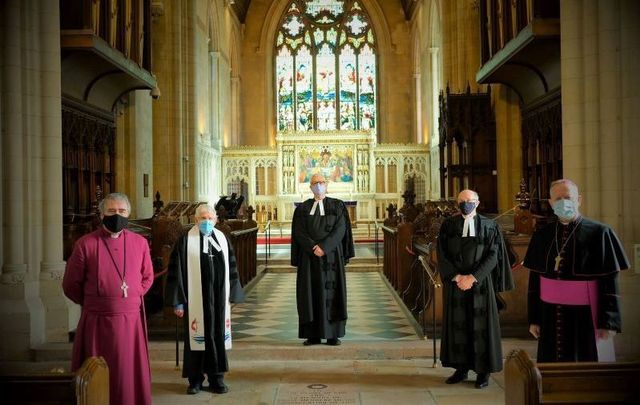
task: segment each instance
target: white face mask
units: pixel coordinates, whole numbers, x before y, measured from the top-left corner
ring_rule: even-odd
[[[318,183],[311,186],[311,189],[314,194],[314,195],[319,196],[324,195],[326,192],[327,187],[325,183]]]
[[[555,215],[560,219],[564,221],[570,221],[578,214],[577,205],[574,200],[568,199],[562,199],[554,202],[552,206]]]

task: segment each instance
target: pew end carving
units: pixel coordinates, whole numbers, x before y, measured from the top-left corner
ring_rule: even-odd
[[[67,372],[62,373],[54,372],[23,375],[0,375],[0,390],[2,394],[3,403],[32,405],[63,404],[92,405],[109,405],[109,371],[105,360],[101,357],[89,357],[75,373]]]
[[[583,403],[600,404],[635,403],[640,396],[640,386],[637,382],[640,378],[640,363],[636,362],[601,363],[593,362],[571,363],[567,362],[557,363],[535,363],[524,350],[514,350],[507,357],[505,364],[505,405],[529,405],[566,403],[577,404]]]

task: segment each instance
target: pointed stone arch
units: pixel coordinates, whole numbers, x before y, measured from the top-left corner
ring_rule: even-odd
[[[377,0],[358,0],[368,13],[378,45],[377,51],[378,59],[379,76],[380,80],[378,86],[378,138],[381,134],[386,133],[389,120],[388,91],[388,80],[386,80],[388,68],[388,61],[395,51],[395,46],[392,41],[391,32],[388,22]],[[289,1],[273,1],[266,11],[260,33],[260,38],[256,53],[263,55],[266,66],[265,94],[267,100],[275,100],[273,80],[274,76],[274,51],[275,35],[278,30],[281,16],[286,12]],[[267,102],[266,112],[271,128],[275,128],[275,102]],[[271,134],[272,139],[275,134]]]
[[[208,22],[208,41],[209,39],[208,48],[208,52],[215,52],[220,51],[220,33],[219,29],[220,25],[220,18],[218,9],[217,2],[211,0],[208,4],[207,16]]]

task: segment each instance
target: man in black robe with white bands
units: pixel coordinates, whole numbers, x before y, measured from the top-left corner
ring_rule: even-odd
[[[477,375],[475,387],[480,389],[488,386],[490,373],[500,371],[503,363],[502,359],[501,340],[498,312],[498,292],[513,289],[513,281],[509,262],[501,232],[495,221],[475,213],[479,202],[479,196],[474,190],[463,190],[458,197],[458,203],[461,214],[447,218],[442,224],[438,238],[437,262],[443,286],[443,312],[441,350],[441,361],[443,366],[455,368],[455,373],[446,380],[447,384],[459,383],[467,378],[469,369],[475,371]]]
[[[530,269],[528,292],[528,314],[531,334],[538,339],[537,361],[542,362],[614,361],[613,335],[621,331],[620,300],[618,272],[630,266],[622,245],[613,230],[606,225],[589,219],[579,213],[581,201],[577,186],[572,180],[562,179],[551,183],[549,202],[558,219],[535,232],[530,242],[523,265]]]
[[[189,381],[188,394],[197,394],[202,388],[205,373],[209,381],[209,388],[213,393],[224,394],[229,390],[224,381],[224,373],[229,370],[226,350],[231,349],[231,333],[230,302],[243,302],[244,294],[239,280],[234,252],[231,244],[222,232],[214,228],[217,218],[215,210],[205,203],[197,207],[195,214],[196,223],[187,234],[183,235],[177,242],[171,256],[166,289],[166,302],[174,307],[174,313],[184,320],[185,344],[182,376]]]
[[[296,294],[299,319],[299,338],[305,339],[304,345],[320,344],[322,339],[327,339],[327,345],[341,345],[340,337],[344,336],[347,317],[347,299],[345,266],[350,258],[354,256],[353,240],[348,212],[342,200],[326,197],[327,188],[326,179],[319,172],[311,177],[310,187],[315,197],[305,201],[297,206],[294,212],[292,224],[291,264],[297,267]]]

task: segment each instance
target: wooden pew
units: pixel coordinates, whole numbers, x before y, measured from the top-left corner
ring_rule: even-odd
[[[241,283],[244,286],[252,280],[257,274],[257,239],[258,225],[251,217],[248,219],[236,219],[222,220],[215,226],[220,230],[227,235],[232,245],[236,257],[237,267]]]
[[[87,359],[76,373],[46,373],[31,375],[8,375],[0,376],[0,390],[2,398],[2,403],[10,404],[39,405],[69,404],[86,405],[109,405],[109,373],[107,365],[103,357],[92,357]]]
[[[514,350],[508,356],[504,367],[505,381],[505,405],[570,404],[606,404],[637,403],[640,398],[640,363],[634,362],[601,363],[595,362],[569,363],[540,363],[536,365],[524,350]]]

